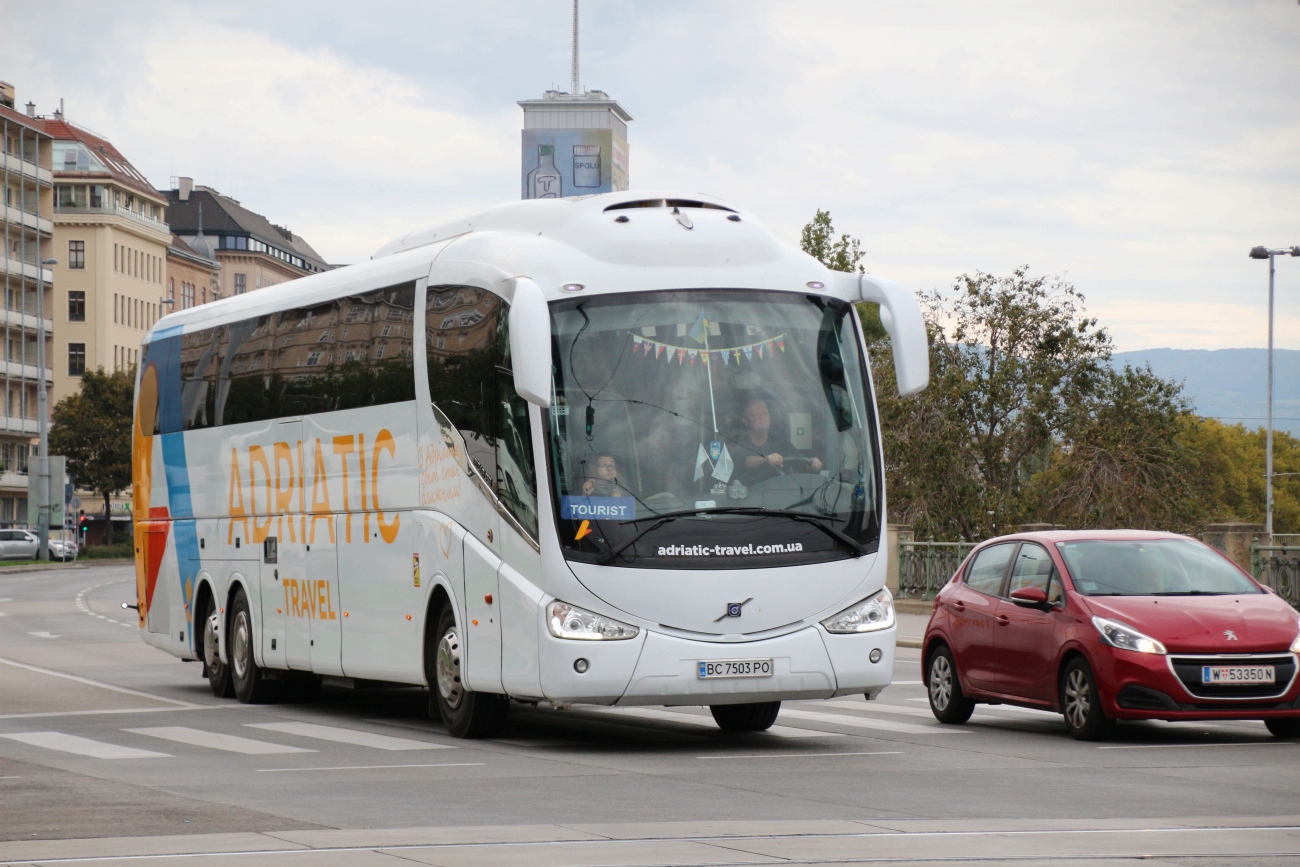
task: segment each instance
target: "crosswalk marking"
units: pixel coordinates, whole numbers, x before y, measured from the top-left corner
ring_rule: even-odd
[[[850,727],[870,729],[908,734],[940,735],[953,734],[969,734],[970,732],[950,727],[941,727],[937,722],[933,725],[923,725],[847,715],[815,712],[795,709],[783,708],[779,716]]]
[[[127,731],[186,744],[231,752],[253,755],[316,752],[313,750],[283,745],[185,727],[152,727],[146,728],[123,729]]]
[[[356,730],[302,722],[279,722],[272,723],[246,724],[249,727],[321,740],[394,751],[441,749],[456,749],[454,746],[394,737]]]
[[[170,754],[115,745],[53,731],[42,731],[0,735],[2,737],[39,747],[101,759],[132,759],[170,757]]]
[[[835,707],[878,713],[885,713],[925,718],[933,720],[933,714],[928,710],[884,704],[875,701],[871,702],[846,700],[840,701],[833,700],[819,703],[818,706]]]
[[[708,716],[684,712],[641,707],[627,708],[583,707],[583,711],[592,711],[600,714],[665,721],[695,725],[717,730],[717,725],[711,715]],[[802,738],[831,736],[835,733],[810,730],[784,726],[774,725],[763,733],[786,738]]]

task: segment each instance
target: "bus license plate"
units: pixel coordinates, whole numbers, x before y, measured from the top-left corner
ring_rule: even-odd
[[[1202,684],[1271,684],[1276,682],[1275,666],[1202,666]]]
[[[741,660],[714,660],[702,661],[698,663],[699,679],[717,678],[758,677],[770,677],[774,675],[773,659],[743,659]]]

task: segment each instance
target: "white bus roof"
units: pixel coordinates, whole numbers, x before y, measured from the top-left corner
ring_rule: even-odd
[[[529,277],[541,287],[548,300],[575,296],[563,287],[581,284],[583,295],[688,288],[736,288],[808,291],[810,282],[817,293],[858,301],[856,276],[830,271],[794,246],[780,242],[751,214],[711,196],[673,191],[632,191],[571,198],[521,201],[498,206],[462,220],[412,232],[383,246],[372,260],[183,310],[162,318],[149,334],[193,331],[427,276],[435,260],[440,264],[488,266],[504,283],[515,277]]]

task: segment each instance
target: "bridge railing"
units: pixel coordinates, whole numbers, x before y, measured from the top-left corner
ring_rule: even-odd
[[[1257,542],[1251,546],[1251,572],[1255,578],[1275,591],[1280,597],[1300,609],[1300,546],[1283,545],[1263,546]]]
[[[950,579],[975,543],[922,541],[899,541],[899,596],[905,598],[932,599],[941,587]]]

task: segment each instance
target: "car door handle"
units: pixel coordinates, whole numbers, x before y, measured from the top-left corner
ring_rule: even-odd
[[[1006,626],[1010,624],[1010,619],[1008,615],[1004,614],[998,614],[996,617],[998,623],[1002,626]]]
[[[964,612],[965,608],[964,602],[960,600],[953,600],[950,604],[951,608],[955,611],[960,612]]]

